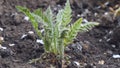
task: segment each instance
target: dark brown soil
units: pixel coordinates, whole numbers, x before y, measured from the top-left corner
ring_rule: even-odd
[[[76,50],[71,44],[68,48],[68,51],[66,51],[66,54],[71,57],[68,61],[71,62],[65,67],[70,68],[120,68],[120,59],[114,59],[112,56],[115,54],[120,54],[120,33],[119,35],[120,29],[120,18],[119,16],[114,19],[113,20],[113,16],[114,12],[112,12],[112,8],[114,10],[118,8],[117,6],[119,6],[120,8],[120,1],[118,0],[71,0],[71,4],[73,11],[73,21],[79,18],[80,16],[88,20],[89,21],[96,21],[100,23],[100,24],[101,25],[97,26],[88,32],[78,34],[77,38],[74,43],[80,42],[82,46],[82,51],[76,51]],[[3,31],[0,31],[0,37],[4,37],[4,41],[2,44],[2,46],[7,47],[7,49],[0,49],[0,68],[51,68],[48,66],[52,66],[50,64],[46,62],[42,63],[31,64],[27,63],[32,59],[39,58],[44,52],[43,45],[36,43],[36,39],[39,39],[37,35],[28,35],[26,38],[22,39],[21,38],[22,35],[27,34],[28,34],[29,31],[34,31],[34,29],[32,27],[30,22],[24,20],[25,15],[24,15],[16,10],[15,6],[19,5],[27,7],[32,10],[39,8],[46,9],[50,4],[54,11],[56,11],[64,6],[65,0],[18,0],[0,0],[0,27],[3,28]],[[77,67],[77,65],[73,62],[79,62],[81,66]],[[15,44],[15,46],[9,46],[9,44]],[[59,65],[56,64],[56,67],[59,68]],[[108,5],[107,3],[108,1]]]

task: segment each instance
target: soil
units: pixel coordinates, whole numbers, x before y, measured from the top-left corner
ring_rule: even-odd
[[[120,7],[120,1],[118,0],[71,0],[71,5],[73,12],[73,21],[79,18],[79,17],[83,17],[84,18],[84,22],[89,21],[96,21],[100,23],[100,24],[101,25],[97,26],[88,32],[83,33],[79,33],[77,37],[74,42],[75,45],[79,42],[79,45],[82,45],[82,50],[80,51],[74,46],[70,45],[68,47],[65,54],[71,58],[67,61],[70,63],[66,64],[65,68],[120,68],[120,59],[116,59],[112,57],[115,54],[120,54],[120,33],[119,35],[120,29],[120,18],[119,16],[114,18],[113,17],[114,13],[113,11]],[[44,52],[43,45],[38,43],[36,43],[36,39],[40,39],[39,38],[36,33],[33,35],[29,35],[28,31],[34,31],[33,27],[32,27],[30,22],[24,19],[25,15],[17,11],[15,7],[16,6],[18,5],[28,7],[32,12],[34,9],[41,8],[44,10],[50,5],[52,7],[53,11],[57,11],[63,7],[65,2],[65,0],[18,0],[0,0],[0,28],[3,28],[3,31],[0,31],[0,36],[3,37],[4,37],[4,41],[2,44],[2,46],[7,47],[7,49],[0,49],[0,68],[50,68],[51,64],[52,63],[43,62],[45,63],[39,63],[29,64],[28,62],[32,59],[39,58]],[[21,39],[21,37],[25,34],[27,34],[27,37]],[[58,63],[57,65],[56,63],[56,68],[60,68]],[[14,46],[10,46],[10,44],[15,44]]]

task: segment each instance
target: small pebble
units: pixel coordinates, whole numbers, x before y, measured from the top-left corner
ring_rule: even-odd
[[[99,13],[94,13],[95,18],[98,14]]]
[[[30,34],[34,34],[34,32],[32,31],[27,32]]]
[[[43,40],[37,39],[36,41],[37,43],[44,44]]]
[[[105,6],[109,5],[109,2],[107,2],[104,4]]]
[[[82,15],[78,14],[77,13],[77,17],[80,17]]]
[[[108,43],[111,39],[110,38],[106,40]]]
[[[21,37],[21,39],[25,39],[23,38],[27,37],[27,34],[23,34]]]
[[[82,45],[78,42],[75,43],[71,45],[73,49],[74,48],[77,52],[81,52],[82,50]]]
[[[80,67],[80,63],[76,61],[73,62],[75,66],[79,68]]]
[[[0,37],[0,45],[3,41],[4,43],[4,38],[2,37]]]
[[[7,49],[7,47],[2,47],[4,46],[0,45],[0,49]]]
[[[113,54],[113,52],[108,50],[107,53],[109,54]]]
[[[88,20],[87,19],[83,19],[83,22],[88,23]]]
[[[30,18],[26,16],[25,15],[24,20],[28,21],[29,19]]]
[[[3,31],[3,28],[0,27],[0,31]]]
[[[83,48],[81,43],[77,42],[73,44],[72,44],[70,48],[71,50],[72,48],[72,53],[78,57],[82,57],[81,53]]]
[[[113,32],[114,31],[109,31],[109,34],[112,34]]]
[[[7,47],[2,47],[2,49],[7,49]]]
[[[101,60],[97,63],[102,65],[106,62],[104,60]]]
[[[107,39],[106,35],[105,37],[104,35],[104,39]]]
[[[4,37],[0,37],[0,41],[4,41]]]
[[[99,42],[102,42],[102,39],[99,39]]]
[[[105,11],[104,15],[108,15],[110,13],[106,12]]]
[[[110,45],[114,48],[117,46],[115,45]]]
[[[90,13],[89,9],[85,9],[85,13]]]
[[[112,57],[116,59],[120,59],[120,55],[113,55]]]
[[[11,45],[11,47],[16,45],[14,44],[9,44],[10,47]]]

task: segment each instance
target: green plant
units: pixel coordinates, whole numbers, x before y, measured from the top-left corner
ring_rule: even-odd
[[[29,17],[32,24],[34,28],[39,36],[43,41],[44,42],[44,46],[45,52],[50,53],[54,53],[55,55],[59,55],[62,59],[64,55],[64,50],[67,45],[73,42],[73,41],[77,35],[78,31],[79,32],[87,31],[96,25],[97,25],[99,24],[94,22],[90,22],[83,24],[82,23],[82,18],[78,19],[75,23],[71,24],[68,23],[70,23],[72,19],[71,18],[72,14],[71,16],[72,11],[70,5],[69,0],[67,0],[67,1],[65,5],[64,9],[59,10],[57,14],[58,15],[54,15],[51,10],[49,6],[45,12],[41,12],[43,11],[40,9],[35,10],[34,12],[30,12],[30,10],[24,7],[18,6],[16,7],[19,11],[24,13],[25,15]],[[38,23],[41,23],[43,25],[44,33],[42,34],[38,28]]]

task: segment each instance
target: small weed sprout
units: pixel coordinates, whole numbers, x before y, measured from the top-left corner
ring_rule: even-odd
[[[32,24],[32,25],[36,31],[36,32],[43,41],[44,43],[44,48],[46,53],[52,53],[58,56],[60,56],[60,58],[63,58],[64,56],[64,50],[67,45],[71,43],[72,43],[76,36],[77,36],[78,32],[82,32],[90,30],[91,28],[99,24],[95,22],[90,22],[83,24],[82,23],[82,18],[79,19],[72,24],[68,24],[70,23],[72,19],[71,20],[72,13],[71,15],[72,11],[70,5],[69,0],[67,0],[67,1],[64,8],[58,11],[57,15],[53,15],[51,8],[49,6],[45,12],[41,12],[43,11],[40,9],[35,10],[34,12],[30,12],[30,10],[24,7],[18,6],[16,7],[19,11],[24,13],[27,17],[28,16]],[[43,24],[44,33],[40,33],[42,32],[38,29],[38,25],[39,23]]]

